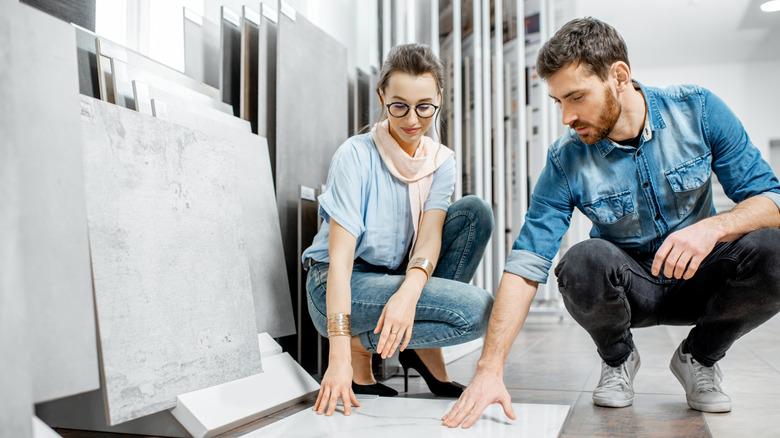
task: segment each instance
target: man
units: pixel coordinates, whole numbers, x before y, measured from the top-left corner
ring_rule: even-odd
[[[735,340],[780,312],[780,184],[747,135],[738,119],[717,96],[698,86],[648,87],[632,80],[625,43],[615,29],[599,20],[587,18],[569,21],[540,50],[536,69],[549,86],[549,95],[561,108],[563,122],[571,128],[550,146],[545,167],[536,186],[525,223],[507,261],[491,315],[485,345],[473,380],[443,421],[443,425],[470,427],[489,403],[502,403],[506,414],[514,420],[510,397],[502,381],[504,360],[525,319],[539,282],[544,282],[576,206],[594,223],[590,239],[571,247],[555,269],[565,306],[574,319],[590,334],[603,361],[600,381],[593,394],[594,405],[613,407],[631,406],[634,397],[632,382],[641,362],[630,329],[660,324],[695,325],[673,355],[670,368],[685,389],[689,407],[706,412],[729,412],[732,402],[719,386],[721,374],[717,364]],[[714,215],[710,175],[714,171],[730,199],[738,203],[730,212]]]

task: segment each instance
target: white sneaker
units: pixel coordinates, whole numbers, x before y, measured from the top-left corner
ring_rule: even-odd
[[[670,363],[670,369],[685,389],[688,405],[693,409],[705,412],[729,412],[731,408],[730,398],[721,390],[722,373],[717,363],[710,367],[705,366],[693,359],[692,355],[682,353],[682,343],[676,351]]]
[[[624,363],[617,367],[611,367],[602,360],[602,368],[600,380],[596,388],[593,393],[593,401],[595,405],[606,407],[626,407],[632,404],[634,399],[633,380],[640,366],[640,358],[636,347],[629,357]]]

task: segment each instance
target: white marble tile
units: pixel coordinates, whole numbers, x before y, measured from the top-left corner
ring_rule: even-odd
[[[246,377],[261,372],[242,210],[237,187],[236,146],[232,142],[83,96],[82,117],[87,208],[96,303],[109,424],[116,424],[173,407],[177,395]]]
[[[373,438],[424,437],[489,437],[493,438],[508,437],[557,437],[569,410],[569,406],[512,403],[517,419],[513,421],[508,419],[499,405],[490,405],[478,421],[470,429],[450,428],[441,425],[441,418],[454,404],[454,400],[397,398],[362,398],[358,398],[362,406],[354,409],[352,415],[344,417],[342,407],[331,417],[317,415],[310,408],[243,436],[247,438],[264,437],[332,437],[369,436]]]

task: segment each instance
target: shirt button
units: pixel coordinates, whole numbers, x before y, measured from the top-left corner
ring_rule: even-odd
[[[657,214],[654,219],[655,221],[659,221],[661,219],[661,215],[659,214]]]
[[[648,182],[644,182],[642,185],[643,188],[647,188],[649,185],[649,183]]]

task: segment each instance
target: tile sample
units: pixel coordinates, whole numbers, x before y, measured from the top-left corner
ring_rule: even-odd
[[[176,395],[246,377],[261,372],[245,241],[244,220],[237,185],[234,143],[83,96],[82,105],[86,198],[96,304],[109,425],[113,425],[174,407]]]
[[[220,84],[220,91],[222,101],[232,106],[234,115],[240,116],[240,91],[241,43],[240,16],[234,11],[222,5],[221,9],[220,26],[221,30],[220,37],[221,53]]]
[[[76,33],[77,55],[79,82],[79,90],[81,94],[96,98],[100,98],[100,93],[98,69],[96,50],[96,35],[92,32],[77,26],[73,26]]]
[[[253,9],[247,6],[243,6],[241,20],[241,39],[240,48],[241,52],[240,63],[240,118],[251,121],[253,133],[257,133],[258,113],[258,71],[259,67],[258,60],[259,27],[261,19],[260,14]]]
[[[0,394],[13,394],[13,397],[0,397],[0,437],[30,437],[32,433],[31,417],[33,404],[32,373],[29,364],[29,343],[27,330],[19,328],[28,326],[27,303],[23,280],[23,263],[21,259],[20,218],[21,197],[19,188],[21,180],[20,169],[20,131],[17,127],[21,121],[15,111],[21,103],[21,95],[16,86],[23,76],[24,70],[18,66],[15,45],[16,38],[17,4],[7,1],[0,1],[0,66],[0,114],[6,115],[0,118],[0,203],[0,228],[4,234],[0,241],[0,294],[0,351],[4,352],[0,357]]]
[[[187,8],[184,7],[183,18],[185,74],[212,87],[219,88],[219,64],[213,61],[219,57],[220,29],[218,25]]]
[[[454,400],[371,397],[358,396],[358,399],[362,406],[354,409],[350,416],[343,415],[343,408],[339,407],[333,416],[318,415],[311,409],[307,409],[243,436],[247,438],[274,436],[296,437],[351,436],[367,434],[375,438],[413,436],[462,437],[556,437],[569,411],[569,406],[512,403],[517,419],[513,421],[508,419],[499,405],[491,405],[484,412],[479,420],[469,429],[449,429],[441,424],[441,418],[454,404]]]
[[[223,138],[236,144],[239,193],[246,227],[246,249],[249,260],[257,328],[258,333],[268,332],[273,338],[295,334],[295,325],[291,301],[290,286],[287,276],[279,222],[266,143],[265,139],[251,133],[248,121],[214,111],[210,113],[203,110],[196,112],[174,105],[167,105],[167,120],[215,137]]]
[[[16,65],[24,76],[14,84],[21,90],[22,104],[16,106],[13,112],[19,119],[20,196],[24,201],[21,205],[21,240],[26,294],[29,301],[30,315],[26,330],[30,336],[35,402],[41,402],[99,388],[94,311],[86,218],[79,110],[75,33],[73,27],[28,6],[22,5],[18,9],[18,23],[11,28],[20,35],[14,43]]]
[[[65,22],[73,23],[80,26],[94,31],[96,20],[96,0],[73,0],[65,1],[35,0],[21,0],[21,2],[32,6]]]
[[[276,60],[277,46],[278,14],[275,9],[264,2],[261,6],[260,23],[258,27],[258,82],[257,89],[258,95],[257,99],[258,109],[257,134],[267,138],[274,184],[276,180],[276,71],[277,65]]]
[[[294,20],[286,14],[279,14],[277,42],[276,111],[276,184],[278,207],[288,273],[291,284],[295,285],[301,261],[297,257],[296,215],[301,186],[317,188],[326,183],[329,164],[335,151],[348,137],[348,81],[346,48],[299,13]],[[297,307],[297,298],[292,305]]]

